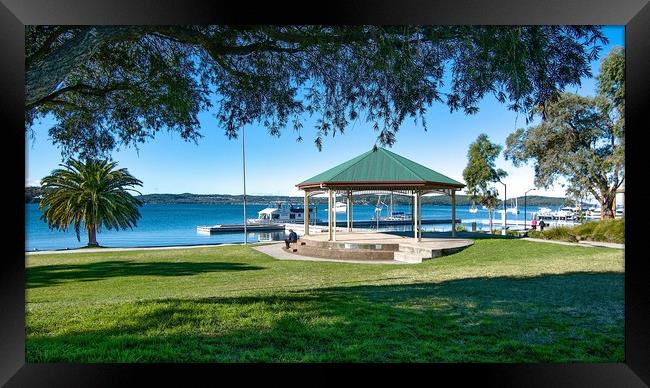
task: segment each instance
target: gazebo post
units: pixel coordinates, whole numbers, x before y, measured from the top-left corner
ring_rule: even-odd
[[[336,208],[336,191],[333,191],[332,212],[332,218],[333,222],[332,227],[332,241],[336,241],[336,229],[337,225]]]
[[[304,231],[303,235],[308,237],[309,233],[309,223],[310,219],[309,204],[309,194],[307,190],[305,190],[304,195],[304,210],[303,215],[304,227]]]
[[[417,242],[418,238],[418,220],[419,216],[418,205],[418,195],[416,191],[413,196],[413,210],[414,208],[413,215],[413,222],[414,234],[414,238]]]
[[[451,189],[451,193],[452,211],[452,228],[451,235],[452,237],[456,237],[456,202],[455,189]]]
[[[331,217],[332,209],[332,191],[331,188],[328,192],[328,212],[327,210],[328,216],[327,214],[328,220],[328,241],[332,241],[332,215]]]
[[[418,202],[417,200],[418,206],[418,242],[422,241],[421,240],[422,230],[421,224],[422,216],[422,193],[418,191]]]
[[[347,197],[346,216],[347,214],[347,231],[350,232],[351,230],[351,192],[352,191],[348,190]]]
[[[352,232],[353,228],[353,206],[352,191],[350,191],[350,205],[349,209],[350,213],[350,232]]]

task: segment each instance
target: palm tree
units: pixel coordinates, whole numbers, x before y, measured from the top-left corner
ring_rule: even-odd
[[[117,162],[110,162],[103,160],[87,159],[85,163],[75,159],[71,159],[42,180],[44,195],[38,207],[44,212],[41,218],[47,222],[50,229],[66,230],[71,223],[80,242],[80,230],[82,223],[88,234],[88,247],[94,247],[98,246],[96,235],[102,226],[111,229],[119,230],[133,227],[141,216],[138,209],[143,203],[131,195],[128,191],[140,192],[130,187],[137,186],[142,186],[142,182],[130,175],[126,169],[115,169]]]

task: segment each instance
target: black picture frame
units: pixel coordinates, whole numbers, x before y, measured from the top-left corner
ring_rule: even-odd
[[[648,333],[650,325],[649,282],[644,264],[642,206],[650,203],[648,194],[643,194],[645,138],[650,87],[650,4],[644,0],[581,0],[569,1],[499,0],[483,1],[461,0],[442,2],[411,0],[387,1],[330,1],[314,4],[305,1],[265,2],[258,4],[243,2],[220,3],[195,0],[138,1],[126,0],[0,0],[0,114],[2,127],[5,205],[4,257],[0,261],[0,383],[15,387],[30,386],[106,386],[148,383],[153,376],[166,382],[187,385],[205,378],[209,385],[224,385],[227,377],[237,378],[237,385],[260,377],[264,382],[307,383],[343,379],[338,372],[342,370],[366,380],[391,378],[399,382],[416,374],[430,382],[453,381],[453,385],[474,381],[487,385],[510,386],[641,387],[650,384],[650,343]],[[144,364],[25,364],[25,353],[24,210],[21,205],[25,171],[18,166],[25,161],[24,102],[24,24],[182,24],[523,24],[592,24],[625,25],[626,67],[626,171],[625,328],[625,362],[618,364],[449,364],[383,365],[338,365]],[[308,381],[294,375],[297,369],[309,371]]]

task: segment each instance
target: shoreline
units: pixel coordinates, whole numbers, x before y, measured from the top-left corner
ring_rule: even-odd
[[[183,249],[206,248],[223,246],[244,245],[242,241],[241,243],[219,243],[195,245],[181,245],[159,246],[133,247],[117,247],[95,248],[86,248],[84,247],[71,249],[49,250],[25,251],[25,255],[61,254],[82,253],[94,253],[109,252],[130,251],[153,250],[166,250]],[[252,243],[248,243],[247,245],[263,245],[271,243],[269,242],[256,242]],[[278,244],[283,241],[277,241]]]

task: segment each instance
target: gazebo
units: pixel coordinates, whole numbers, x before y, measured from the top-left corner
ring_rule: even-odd
[[[300,190],[304,190],[304,203],[305,209],[309,209],[309,197],[314,195],[328,193],[328,241],[336,241],[335,195],[340,194],[345,195],[347,202],[347,229],[350,233],[353,227],[352,198],[355,193],[371,191],[388,191],[411,196],[413,209],[413,224],[414,238],[419,242],[421,238],[421,196],[430,193],[439,193],[451,196],[452,210],[452,237],[455,237],[456,209],[456,201],[455,192],[465,187],[465,185],[413,161],[380,147],[375,147],[371,150],[302,182],[296,185]],[[305,229],[304,234],[309,236],[309,212],[305,210],[304,225]]]

